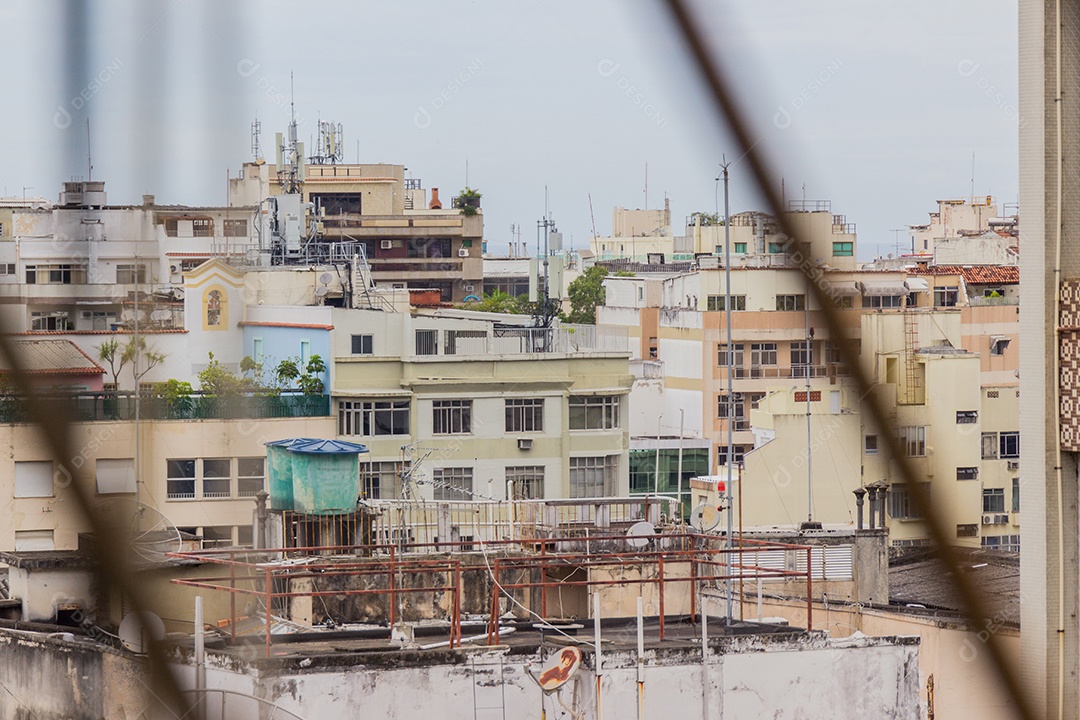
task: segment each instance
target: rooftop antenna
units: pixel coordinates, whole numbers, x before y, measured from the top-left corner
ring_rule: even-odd
[[[598,237],[597,235],[595,223],[595,218],[593,210],[593,205],[591,197],[591,193],[589,193],[588,196],[590,212],[590,216],[592,228],[592,236],[594,240]]]
[[[468,170],[469,172],[469,162],[467,156],[465,159],[465,186],[469,188]]]
[[[974,198],[975,178],[975,166],[976,152],[977,151],[973,150],[972,155],[972,160],[971,183],[971,197]]]
[[[90,121],[89,116],[86,121],[87,136],[88,170],[88,174],[87,178],[88,182],[92,180],[92,165],[91,144]]]
[[[646,161],[645,165],[644,190],[645,205],[644,209],[648,210],[648,166]]]
[[[260,138],[261,134],[261,123],[256,116],[251,126],[251,150],[255,160],[257,161],[262,159],[263,155],[262,154]]]
[[[734,347],[732,339],[732,305],[731,284],[730,231],[729,169],[730,165],[726,160],[726,155],[722,155],[722,176],[724,187],[724,239],[725,265],[726,371],[727,376],[726,469],[727,481],[725,486],[728,511],[726,540],[728,548],[732,548],[732,514],[730,510],[732,506],[732,468],[734,451],[733,436],[733,428],[735,417],[734,407],[733,374]],[[732,582],[729,577],[726,582],[726,622],[730,627],[733,618],[732,601]]]
[[[901,228],[899,229],[893,229],[894,236],[895,252],[897,257],[900,257],[900,253],[899,246],[900,248],[899,233],[906,230],[908,228]]]

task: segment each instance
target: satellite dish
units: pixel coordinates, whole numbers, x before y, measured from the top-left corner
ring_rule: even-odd
[[[156,509],[131,498],[111,497],[98,502],[96,506],[98,512],[112,520],[118,532],[127,534],[125,540],[128,547],[137,559],[149,563],[159,563],[168,560],[168,554],[183,550],[183,541],[179,531],[169,518]]]
[[[538,684],[545,693],[551,693],[556,691],[568,682],[576,673],[580,667],[582,656],[581,650],[571,645],[563,648],[549,659],[537,679]]]
[[[314,293],[316,297],[325,297],[328,293],[328,289],[325,285],[321,285],[315,288]]]
[[[319,277],[319,282],[325,285],[329,284],[333,279],[333,275],[328,272],[323,272]]]
[[[158,321],[164,321],[170,319],[172,315],[171,311],[165,310],[155,310],[150,314],[151,320]]]
[[[640,521],[631,526],[627,533],[627,544],[634,549],[640,549],[647,546],[650,538],[656,535],[655,527],[649,521]]]
[[[713,530],[719,525],[721,518],[719,509],[706,503],[701,503],[692,510],[690,517],[691,525],[701,532],[707,532]]]
[[[150,642],[163,639],[165,634],[164,624],[158,616],[150,612],[131,613],[122,620],[118,631],[121,642],[125,649],[138,654],[144,654],[148,651]]]

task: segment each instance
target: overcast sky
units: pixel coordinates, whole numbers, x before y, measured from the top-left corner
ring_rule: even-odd
[[[293,72],[301,140],[313,137],[317,118],[343,123],[347,160],[405,164],[410,174],[449,197],[468,184],[481,190],[489,250],[505,250],[514,223],[535,251],[536,221],[543,216],[546,186],[551,216],[576,248],[585,245],[592,231],[589,194],[598,234],[610,233],[612,206],[645,207],[656,208],[669,196],[676,229],[693,210],[715,210],[717,165],[725,154],[732,161],[732,212],[761,208],[735,146],[722,130],[660,4],[641,0],[493,0],[391,3],[344,0],[230,2],[224,0],[9,0],[0,6],[0,59],[7,70],[5,111],[0,114],[0,191],[56,198],[62,180],[87,175],[86,120],[90,119],[94,179],[106,180],[110,203],[135,203],[150,192],[163,204],[225,204],[226,175],[251,158],[250,125],[256,115],[262,123],[264,154],[273,159],[273,136],[289,122],[289,72]],[[861,259],[895,250],[895,229],[925,222],[937,199],[970,195],[975,155],[974,192],[1014,204],[1017,197],[1017,0],[905,1],[872,4],[861,0],[737,2],[697,2],[700,20],[738,84],[756,134],[784,177],[788,199],[831,200],[833,211],[857,224]]]

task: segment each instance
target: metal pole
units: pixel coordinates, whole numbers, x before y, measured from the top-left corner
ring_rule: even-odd
[[[680,526],[683,521],[682,479],[683,469],[683,448],[684,426],[684,409],[680,407],[680,423],[677,476],[677,496],[678,502],[677,504]]]
[[[805,352],[804,359],[806,363],[805,373],[806,387],[806,421],[807,443],[806,447],[807,457],[807,528],[811,529],[813,524],[812,488],[811,417],[811,378],[812,344],[812,330],[810,326],[809,304],[810,296],[809,279],[808,276],[805,280],[804,307],[805,331]]]
[[[201,717],[204,698],[201,691],[205,690],[205,638],[203,622],[203,605],[201,596],[196,596],[194,610],[194,654],[196,702]]]
[[[658,484],[659,486],[659,470],[660,444],[661,432],[662,414],[658,416],[657,424],[656,445],[654,468],[654,495],[659,493]]]
[[[603,720],[602,687],[602,666],[600,604],[599,589],[597,588],[593,594],[594,643],[595,653],[596,700],[596,716],[597,720]]]
[[[639,595],[637,598],[637,678],[638,700],[638,716],[639,720],[645,720],[644,701],[644,639],[643,616],[643,598]]]
[[[733,426],[734,418],[733,366],[732,312],[730,238],[729,166],[725,159],[723,165],[724,197],[725,261],[725,297],[727,368],[727,436],[726,471],[727,527],[726,542],[729,552],[727,559],[729,572],[724,573],[729,577],[726,581],[726,623],[730,626],[732,622],[732,581],[730,577],[730,551],[732,547],[733,521],[731,509],[732,505]]]

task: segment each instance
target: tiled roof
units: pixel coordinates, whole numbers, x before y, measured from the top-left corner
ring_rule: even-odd
[[[104,369],[70,340],[55,339],[41,340],[21,340],[10,343],[19,365],[25,372],[35,374],[104,374]],[[0,359],[0,373],[12,369],[4,359]]]
[[[935,266],[908,268],[909,274],[918,275],[958,275],[963,277],[967,284],[1019,284],[1019,266],[999,265],[973,265],[969,266],[957,265],[933,265]]]

